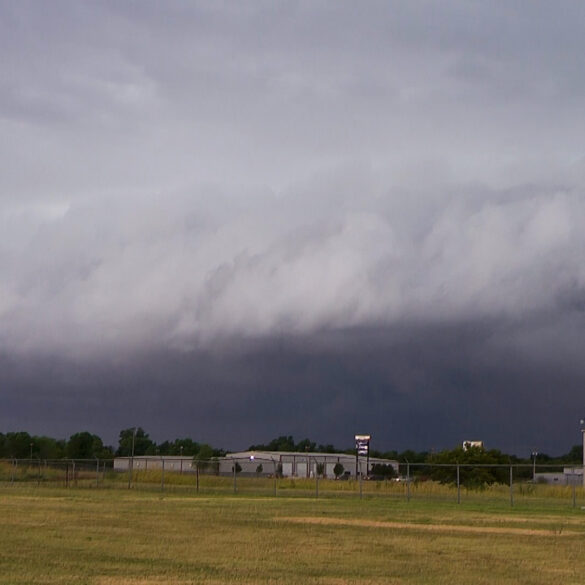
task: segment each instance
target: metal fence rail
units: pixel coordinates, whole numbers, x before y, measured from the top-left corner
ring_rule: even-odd
[[[210,494],[239,494],[252,496],[373,498],[378,497],[408,501],[415,500],[449,501],[459,503],[491,500],[509,502],[510,506],[531,504],[580,507],[585,509],[585,490],[583,486],[583,467],[524,464],[466,464],[400,463],[399,476],[385,479],[364,477],[331,479],[318,475],[306,477],[286,477],[271,468],[253,473],[242,473],[242,467],[235,458],[230,473],[219,473],[219,466],[209,461],[195,461],[186,469],[165,469],[164,459],[158,469],[136,469],[131,466],[126,470],[115,470],[112,460],[82,460],[2,459],[0,463],[0,488],[5,489],[27,486],[80,489],[127,489]]]

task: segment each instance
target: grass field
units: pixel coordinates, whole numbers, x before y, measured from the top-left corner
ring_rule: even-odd
[[[0,493],[0,584],[30,584],[161,585],[178,584],[307,584],[339,585],[352,583],[369,584],[580,584],[585,582],[585,510],[565,506],[557,508],[515,507],[489,500],[462,504],[375,498],[302,498],[217,495],[201,495],[114,489],[110,490],[5,488]]]

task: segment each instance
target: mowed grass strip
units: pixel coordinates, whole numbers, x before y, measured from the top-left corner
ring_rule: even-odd
[[[298,518],[280,518],[281,521],[303,524],[324,524],[342,526],[353,526],[369,528],[384,528],[398,530],[407,530],[429,532],[450,532],[484,534],[493,534],[527,536],[549,536],[554,535],[573,536],[580,535],[581,532],[566,530],[563,525],[559,528],[548,529],[484,526],[479,526],[440,524],[422,524],[354,519],[338,518],[300,517]]]
[[[552,582],[582,584],[585,571],[585,511],[568,509],[557,512],[519,511],[476,504],[472,507],[430,503],[341,499],[265,498],[238,496],[183,497],[128,490],[3,490],[0,496],[0,584],[62,584],[122,585],[243,583],[247,584],[310,583],[328,585],[359,584],[548,584]]]

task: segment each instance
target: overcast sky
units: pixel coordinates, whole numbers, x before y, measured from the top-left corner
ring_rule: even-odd
[[[489,446],[527,457],[532,449],[559,455],[580,441],[579,419],[585,415],[585,7],[582,2],[478,2],[470,1],[298,2],[0,1],[0,432],[19,430],[61,437],[86,429],[115,444],[120,429],[140,424],[157,441],[184,436],[234,450],[284,434],[350,447],[355,433],[370,432],[378,449],[441,449],[479,438]]]

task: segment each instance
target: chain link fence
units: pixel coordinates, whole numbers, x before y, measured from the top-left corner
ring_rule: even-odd
[[[381,498],[408,501],[414,500],[445,501],[456,503],[491,502],[507,502],[510,506],[527,505],[569,506],[585,509],[585,495],[582,466],[560,466],[525,464],[460,464],[400,463],[399,472],[392,477],[383,478],[364,475],[349,477],[345,475],[335,479],[316,474],[301,477],[283,475],[274,461],[257,462],[256,472],[244,471],[249,460],[231,459],[227,468],[216,460],[194,461],[180,467],[169,468],[162,457],[158,465],[140,469],[131,462],[126,469],[115,469],[113,460],[74,460],[8,459],[0,460],[0,488],[6,489],[30,486],[41,488],[157,490],[164,492],[203,494],[240,494],[254,496],[308,497]]]

